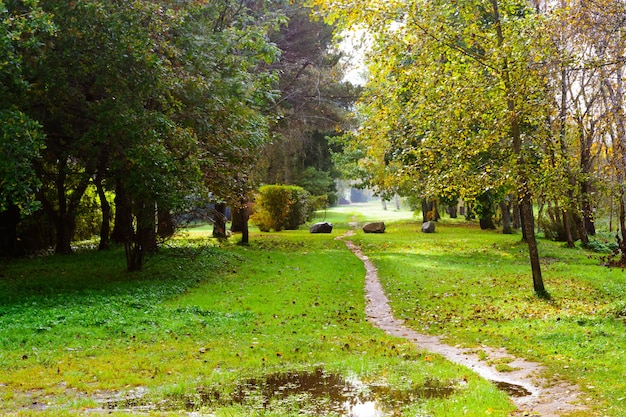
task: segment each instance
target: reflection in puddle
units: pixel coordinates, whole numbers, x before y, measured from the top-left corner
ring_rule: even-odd
[[[328,373],[319,368],[311,372],[292,372],[269,375],[260,379],[250,379],[239,385],[232,395],[232,402],[248,406],[258,406],[260,402],[264,408],[271,409],[285,400],[296,401],[300,409],[300,414],[319,415],[334,413],[341,416],[358,417],[380,417],[397,415],[402,406],[427,398],[442,398],[450,396],[454,391],[454,387],[440,381],[430,380],[421,385],[405,390],[393,389],[387,386],[375,385],[366,385],[355,379],[347,380],[340,375]]]
[[[522,386],[501,381],[492,381],[496,386],[499,389],[507,393],[513,397],[523,397],[532,395],[532,393],[528,390]]]
[[[163,411],[176,410],[196,411],[208,407],[222,407],[236,404],[251,409],[273,411],[279,411],[286,408],[293,410],[297,409],[299,415],[312,416],[331,414],[346,417],[391,417],[400,416],[402,407],[409,404],[432,398],[447,398],[455,392],[456,385],[436,380],[428,380],[423,384],[404,390],[395,389],[384,385],[367,385],[355,378],[347,379],[337,374],[329,373],[318,367],[313,371],[291,372],[271,374],[258,378],[252,378],[239,383],[231,393],[225,395],[216,390],[200,387],[195,394],[173,398],[155,404],[150,402],[142,395],[135,395],[121,399],[114,399],[104,402],[104,407],[108,409],[138,411],[159,410]],[[501,381],[492,381],[498,389],[506,392],[513,397],[523,397],[533,394],[522,386]]]
[[[243,381],[229,394],[221,394],[216,390],[200,387],[195,394],[174,398],[151,405],[145,398],[127,398],[123,400],[108,401],[103,405],[110,410],[151,410],[170,411],[183,409],[190,412],[208,408],[217,408],[232,405],[240,405],[251,410],[262,410],[278,412],[282,410],[298,411],[298,415],[308,416],[333,415],[348,417],[393,417],[402,415],[401,410],[403,406],[429,398],[446,398],[455,392],[456,386],[437,380],[427,380],[424,384],[401,390],[379,385],[367,385],[355,379],[346,379],[339,375],[330,373],[320,368],[313,371],[291,372],[272,374]]]

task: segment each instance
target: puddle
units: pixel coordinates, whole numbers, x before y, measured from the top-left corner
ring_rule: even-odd
[[[427,381],[422,385],[405,390],[399,390],[381,385],[366,385],[355,379],[345,379],[340,375],[328,373],[319,368],[312,372],[293,372],[269,375],[260,380],[252,379],[237,387],[232,396],[233,402],[238,404],[263,403],[264,408],[271,407],[274,402],[278,403],[286,399],[297,399],[311,415],[321,415],[329,413],[353,417],[378,416],[394,416],[394,410],[398,410],[404,405],[428,398],[444,398],[449,396],[455,391],[454,387],[442,382],[433,380]]]
[[[532,395],[532,392],[525,388],[520,385],[510,383],[502,381],[490,381],[495,384],[497,388],[507,393],[513,397],[523,397]]]
[[[150,404],[145,400],[136,397],[115,401],[108,401],[104,406],[110,410],[144,410],[149,409],[163,411],[183,410],[191,412],[205,408],[222,407],[236,404],[251,409],[278,412],[288,410],[292,411],[297,410],[299,415],[309,416],[332,415],[347,417],[393,417],[401,415],[400,410],[405,405],[431,398],[447,398],[455,392],[457,386],[437,380],[429,380],[422,384],[403,390],[394,389],[383,385],[367,385],[355,379],[347,379],[339,375],[326,372],[320,367],[313,371],[293,372],[272,374],[259,378],[245,380],[236,386],[232,393],[220,395],[219,391],[200,387],[196,394],[163,401],[157,404]]]

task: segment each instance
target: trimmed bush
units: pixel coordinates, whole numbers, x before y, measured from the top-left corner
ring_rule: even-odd
[[[310,193],[298,186],[276,185],[265,185],[260,187],[255,206],[255,212],[251,217],[251,222],[259,227],[260,231],[267,232],[271,230],[277,231],[286,230],[294,230],[306,222],[310,214],[309,208],[310,204]]]

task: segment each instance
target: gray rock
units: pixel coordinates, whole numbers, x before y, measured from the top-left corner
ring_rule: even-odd
[[[331,223],[327,222],[320,222],[315,224],[310,227],[310,233],[331,233],[333,227]]]
[[[384,233],[385,231],[385,226],[384,222],[373,222],[371,223],[365,224],[362,229],[365,233]]]
[[[430,221],[426,221],[428,222],[423,223],[422,228],[422,232],[425,233],[434,233],[435,231],[435,223]]]

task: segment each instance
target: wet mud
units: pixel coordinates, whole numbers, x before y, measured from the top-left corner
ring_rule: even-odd
[[[465,366],[482,377],[493,382],[497,387],[507,392],[518,409],[516,416],[538,415],[544,417],[559,417],[570,411],[586,409],[579,401],[580,392],[578,387],[563,382],[555,383],[539,377],[544,369],[541,364],[513,357],[503,349],[481,346],[480,350],[486,353],[490,360],[507,358],[511,361],[508,365],[515,370],[508,372],[501,372],[483,360],[472,350],[448,345],[442,342],[439,337],[421,334],[405,326],[403,321],[394,317],[387,297],[378,278],[377,270],[373,263],[358,246],[347,238],[355,233],[351,231],[336,239],[342,240],[351,251],[363,262],[366,269],[366,291],[367,303],[366,312],[368,320],[373,324],[391,335],[410,340],[418,347],[443,356],[452,362]]]

